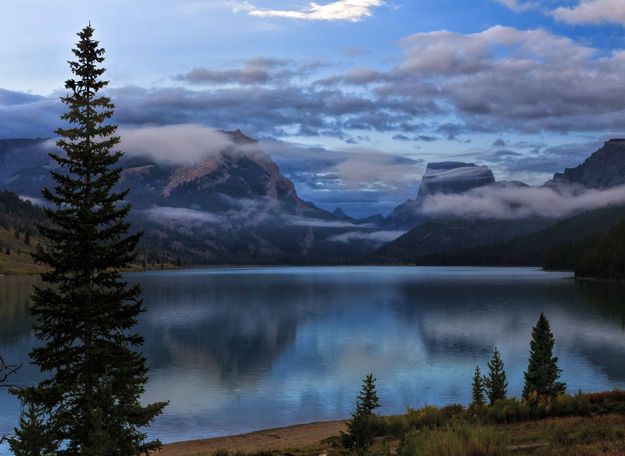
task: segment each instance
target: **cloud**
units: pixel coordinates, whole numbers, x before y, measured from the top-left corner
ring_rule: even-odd
[[[196,13],[199,11],[221,9],[226,8],[231,10],[235,13],[240,12],[247,12],[252,10],[255,8],[249,2],[236,0],[207,0],[203,1],[195,1],[184,4],[182,8],[184,12],[192,14]]]
[[[258,9],[252,9],[248,12],[251,16],[262,17],[270,17],[304,20],[323,21],[346,21],[357,22],[371,16],[374,8],[383,5],[383,0],[339,0],[323,5],[312,2],[307,9],[297,10],[280,10]]]
[[[200,211],[192,209],[180,207],[175,207],[153,206],[154,207],[141,211],[149,217],[157,221],[175,221],[185,223],[209,223],[218,222],[219,218],[212,213]]]
[[[385,79],[372,89],[379,98],[378,107],[393,101],[397,106],[412,101],[431,100],[431,114],[440,114],[440,119],[454,117],[455,121],[438,124],[438,129],[452,140],[462,133],[514,131],[525,133],[583,131],[598,131],[617,128],[625,122],[625,100],[614,96],[625,84],[625,52],[619,50],[606,54],[594,48],[544,30],[521,30],[511,27],[495,26],[478,33],[465,34],[443,31],[413,34],[402,41],[405,51],[403,60],[397,67],[385,74]]]
[[[357,147],[348,147],[341,149],[327,149],[277,141],[260,141],[261,148],[269,154],[279,166],[282,173],[295,182],[298,192],[302,197],[330,210],[340,206],[357,216],[369,215],[376,212],[387,213],[404,200],[415,195],[424,167],[423,161],[410,158],[369,148]]]
[[[516,12],[524,12],[536,8],[538,5],[536,1],[511,0],[495,0],[499,3]]]
[[[222,132],[217,130],[201,126],[189,124],[175,125],[152,127],[123,128],[119,130],[121,141],[120,148],[129,156],[140,156],[169,165],[194,165],[210,158],[218,156],[220,152],[233,144],[229,136]]]
[[[353,231],[330,237],[328,240],[335,242],[348,243],[352,241],[367,241],[376,244],[384,244],[392,241],[405,234],[405,231],[385,231],[361,232]]]
[[[499,138],[495,140],[492,145],[494,146],[492,147],[505,147],[506,145],[505,141],[501,138]]]
[[[555,146],[533,146],[527,150],[522,150],[521,145],[511,144],[509,148],[504,145],[491,152],[481,151],[476,152],[476,156],[481,160],[487,163],[504,169],[510,174],[527,172],[549,174],[561,171],[562,169],[576,166],[589,156],[590,152],[598,149],[604,143],[600,137],[595,141],[563,144]]]
[[[422,209],[424,213],[437,216],[452,216],[476,218],[517,219],[534,216],[557,219],[593,209],[610,205],[625,203],[625,186],[611,188],[606,190],[594,190],[576,191],[572,189],[563,189],[557,190],[550,187],[533,188],[514,185],[498,185],[478,188],[462,194],[440,194],[431,196],[424,201]]]
[[[402,40],[403,55],[398,65],[387,69],[353,68],[322,78],[319,65],[258,56],[227,68],[198,67],[175,78],[182,86],[144,88],[135,86],[112,88],[108,92],[117,106],[115,120],[126,126],[162,125],[196,123],[232,130],[239,128],[259,138],[324,137],[338,138],[348,143],[377,132],[424,141],[438,138],[466,142],[476,133],[554,133],[616,131],[625,124],[625,98],[613,96],[625,85],[625,49],[606,52],[544,30],[520,30],[510,27],[495,26],[478,33],[464,34],[442,31],[414,34]],[[38,124],[49,125],[50,132],[59,122],[50,116],[62,111],[56,97],[40,97],[16,93],[0,98],[0,124],[5,131],[22,132],[28,128],[35,130]]]
[[[353,223],[347,221],[331,220],[323,220],[319,219],[296,216],[292,216],[287,219],[287,223],[294,226],[300,226],[318,228],[354,228],[358,227],[367,228],[371,226],[357,225]]]
[[[183,81],[198,85],[234,85],[238,84],[243,86],[256,85],[275,85],[281,83],[289,83],[295,78],[304,78],[310,75],[311,71],[321,65],[319,63],[299,64],[291,60],[272,58],[258,57],[256,58],[243,60],[241,66],[233,68],[221,69],[216,69],[200,67],[195,68],[185,74],[177,75],[174,80]]]
[[[62,124],[59,118],[63,111],[63,106],[56,96],[47,97],[21,92],[12,91],[0,88],[0,138],[14,138],[51,137],[55,128]]]
[[[562,6],[557,8],[551,12],[554,18],[561,21],[572,24],[590,24],[613,23],[625,26],[625,3],[621,0],[581,0],[576,6]]]

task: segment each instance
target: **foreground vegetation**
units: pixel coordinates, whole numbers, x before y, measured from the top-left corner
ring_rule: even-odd
[[[602,455],[615,456],[625,454],[625,414],[611,414],[592,417],[583,416],[577,417],[551,418],[510,423],[482,424],[455,418],[452,423],[440,427],[430,428],[415,428],[404,438],[391,434],[378,436],[369,453],[373,456],[385,456],[389,454],[434,456],[506,456],[523,455],[546,456],[594,456]],[[242,451],[224,449],[213,452],[203,452],[189,453],[189,456],[263,456],[291,454],[295,456],[316,456],[323,454],[330,456],[341,456],[349,454],[340,444],[338,436],[312,445],[271,451],[267,450],[246,453]],[[386,420],[393,421],[404,419],[407,415],[399,417],[387,417]],[[164,448],[164,456],[169,456],[168,448]]]

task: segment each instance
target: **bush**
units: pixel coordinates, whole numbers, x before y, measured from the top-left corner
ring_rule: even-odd
[[[375,416],[374,420],[375,422],[373,426],[376,437],[385,436],[390,436],[400,439],[409,429],[408,421],[405,416],[401,415],[402,416],[391,416],[385,417],[379,416]]]
[[[442,426],[446,422],[440,408],[432,406],[426,406],[417,410],[410,408],[408,408],[406,415],[407,424],[410,429],[423,429],[421,428],[433,429]]]

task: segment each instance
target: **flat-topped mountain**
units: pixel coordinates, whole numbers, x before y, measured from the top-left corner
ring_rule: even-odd
[[[430,195],[443,193],[447,194],[452,193],[462,193],[471,189],[495,183],[495,178],[491,170],[485,166],[479,166],[473,163],[451,162],[442,162],[438,163],[429,163],[422,179],[417,198],[423,198]]]
[[[423,203],[426,198],[439,194],[459,194],[464,193],[472,189],[495,184],[495,178],[492,171],[487,166],[479,166],[473,163],[455,162],[436,162],[427,164],[425,175],[423,175],[416,199],[410,199],[398,206],[387,218],[386,224],[397,228],[410,229],[428,221],[431,217],[423,212]]]

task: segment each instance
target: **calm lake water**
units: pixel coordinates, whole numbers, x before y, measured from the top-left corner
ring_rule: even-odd
[[[127,279],[142,284],[148,312],[141,317],[140,330],[146,337],[145,350],[152,370],[146,401],[171,400],[170,404],[149,432],[166,442],[238,433],[289,424],[349,417],[363,376],[372,371],[377,378],[383,414],[398,413],[411,406],[470,402],[471,377],[477,364],[484,369],[494,345],[502,351],[512,395],[520,395],[523,371],[526,367],[531,328],[542,310],[547,314],[556,337],[556,350],[569,390],[595,391],[625,386],[625,287],[617,284],[575,282],[568,273],[549,273],[527,268],[324,267],[320,268],[270,268],[206,269],[131,273]],[[8,360],[25,362],[33,341],[26,309],[34,277],[0,277],[0,351]],[[0,433],[10,431],[17,421],[18,403],[0,390]],[[37,371],[27,364],[12,380],[21,385],[37,378]]]

